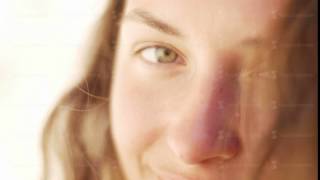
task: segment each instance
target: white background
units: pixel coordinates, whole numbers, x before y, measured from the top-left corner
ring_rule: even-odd
[[[107,0],[0,0],[0,179],[13,180],[27,180],[40,179],[41,169],[42,168],[40,142],[42,128],[49,111],[57,100],[60,95],[78,79],[86,47],[97,21],[107,4]]]

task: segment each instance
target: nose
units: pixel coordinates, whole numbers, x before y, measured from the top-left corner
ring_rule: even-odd
[[[231,73],[228,69],[230,67],[219,67],[219,69],[214,69],[208,73],[198,74],[192,80],[192,85],[182,105],[184,107],[174,118],[168,129],[167,140],[169,147],[176,156],[186,163],[193,164],[211,161],[225,161],[234,158],[240,150],[240,141],[236,131],[238,122],[237,115],[238,108],[237,104],[239,97],[239,85],[236,77],[234,76],[235,72]]]

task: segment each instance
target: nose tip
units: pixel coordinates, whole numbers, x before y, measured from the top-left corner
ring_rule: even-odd
[[[179,138],[179,132],[176,132],[176,138],[169,138],[168,141],[169,146],[175,155],[181,160],[185,163],[190,164],[198,164],[213,161],[217,162],[230,160],[234,158],[238,154],[240,150],[240,141],[238,137],[233,133],[225,133],[224,131],[220,131],[215,136],[209,137],[205,135],[196,135],[192,137],[186,138]]]

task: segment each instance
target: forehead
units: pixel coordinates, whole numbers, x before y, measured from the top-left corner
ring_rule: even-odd
[[[242,34],[246,36],[249,34],[259,33],[263,34],[268,27],[277,21],[277,15],[283,11],[288,0],[128,0],[126,5],[125,14],[135,9],[143,9],[153,14],[153,15],[171,25],[183,30],[185,34],[189,34],[190,35],[195,34],[199,35],[214,34],[218,36],[222,34],[231,38],[234,38],[235,33],[238,36]]]
[[[217,13],[223,13],[224,10],[226,14],[243,13],[241,14],[245,16],[249,16],[254,15],[259,16],[259,18],[265,18],[271,14],[281,9],[285,5],[288,0],[226,0],[173,0],[175,1],[169,0],[127,0],[127,10],[130,10],[132,8],[142,7],[154,11],[162,11],[164,14],[169,12],[177,15],[185,13],[190,13],[192,12],[199,17],[206,15],[211,15]]]

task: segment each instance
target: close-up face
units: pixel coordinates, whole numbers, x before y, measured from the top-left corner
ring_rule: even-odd
[[[264,1],[250,0],[160,0],[127,0],[122,17],[114,66],[111,94],[111,114],[112,136],[122,171],[128,180],[281,180],[288,179],[292,180],[309,179],[313,178],[309,165],[312,161],[313,143],[307,138],[292,138],[311,131],[311,122],[299,119],[292,121],[282,119],[281,96],[279,91],[282,79],[275,77],[274,71],[279,70],[279,66],[273,66],[274,61],[281,65],[281,58],[276,60],[274,45],[280,35],[276,33],[289,1],[268,0]]]

